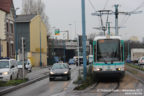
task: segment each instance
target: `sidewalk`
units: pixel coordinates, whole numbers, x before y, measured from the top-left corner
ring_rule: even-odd
[[[41,78],[45,76],[48,76],[49,72],[49,71],[48,67],[41,68],[39,67],[33,67],[32,70],[32,72],[28,72],[26,76],[25,77],[26,79],[27,77],[29,81],[32,81],[38,79],[36,78]],[[6,87],[0,87],[0,91],[2,91],[2,90],[14,87],[15,86],[8,86]]]
[[[30,80],[37,79],[35,78],[42,77],[49,74],[49,70],[48,67],[41,68],[39,67],[33,67],[32,70],[32,72],[30,72],[26,75],[26,79],[27,78]]]

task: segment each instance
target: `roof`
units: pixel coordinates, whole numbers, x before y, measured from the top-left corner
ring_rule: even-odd
[[[2,10],[8,13],[10,12],[10,9],[13,3],[13,0],[0,0],[0,10]]]
[[[94,41],[96,41],[100,39],[106,39],[108,38],[105,36],[98,36],[94,38]],[[120,36],[109,36],[111,37],[107,39],[119,39],[121,40]]]
[[[16,20],[16,22],[29,22],[37,15],[33,14],[30,14],[32,15],[17,15]]]

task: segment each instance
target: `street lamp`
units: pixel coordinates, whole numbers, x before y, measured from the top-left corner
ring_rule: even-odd
[[[15,10],[14,17],[14,21],[15,33],[15,46],[16,54],[15,52],[16,56],[16,60],[17,60],[18,50],[18,34],[16,32],[16,11],[21,8],[16,8]]]

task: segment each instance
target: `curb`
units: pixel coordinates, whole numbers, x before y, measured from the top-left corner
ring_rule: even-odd
[[[33,80],[31,80],[25,83],[20,84],[10,88],[5,89],[0,91],[0,96],[8,93],[14,91],[18,89],[26,86],[41,80],[46,78],[50,75],[46,75],[41,77],[40,77]]]

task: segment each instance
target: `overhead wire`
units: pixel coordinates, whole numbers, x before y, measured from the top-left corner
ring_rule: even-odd
[[[136,11],[143,7],[144,7],[144,2],[142,2],[139,6],[135,8],[132,12]]]
[[[95,12],[96,10],[96,9],[91,1],[92,0],[88,0],[91,6],[94,10]]]
[[[109,0],[107,0],[105,3],[103,10],[105,10],[105,9],[108,4]]]

